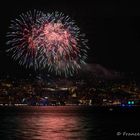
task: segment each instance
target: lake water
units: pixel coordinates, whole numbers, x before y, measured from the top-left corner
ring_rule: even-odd
[[[130,132],[139,132],[140,121],[138,115],[131,113],[123,113],[125,114],[119,113],[99,112],[88,110],[88,106],[84,109],[80,107],[50,107],[34,107],[14,108],[0,109],[0,140],[56,140],[93,140],[104,139],[102,140],[118,137],[122,137],[115,134],[120,131],[121,133],[125,131]]]

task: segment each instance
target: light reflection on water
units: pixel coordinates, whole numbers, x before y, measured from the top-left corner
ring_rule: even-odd
[[[64,110],[60,111],[50,112],[46,109],[47,111],[36,112],[32,111],[31,110],[20,113],[15,111],[14,113],[4,114],[5,113],[0,113],[0,140],[54,140],[90,140],[99,138],[106,139],[109,135],[109,137],[116,136],[116,132],[122,130],[122,129],[126,130],[126,128],[130,130],[129,126],[131,126],[131,129],[137,127],[136,122],[138,125],[138,121],[135,117],[135,119],[129,118],[127,120],[125,116],[119,114],[118,116],[114,115],[108,115],[101,113],[100,114],[96,113],[91,113],[85,112],[81,113],[77,112],[69,112],[68,110]]]
[[[14,139],[21,140],[67,140],[71,139],[82,140],[86,139],[87,133],[91,131],[92,133],[90,134],[93,134],[92,127],[93,127],[89,122],[86,117],[69,113],[43,113],[35,114],[37,113],[33,113],[31,114],[19,114],[11,116],[6,116],[5,118],[1,119],[1,123],[0,130],[0,134],[2,134],[3,139],[16,140]]]
[[[21,135],[28,135],[28,137],[32,136],[32,139],[44,140],[45,139],[59,140],[74,139],[81,139],[84,137],[85,133],[84,129],[82,128],[84,127],[80,122],[78,118],[79,117],[66,115],[61,113],[61,115],[56,113],[57,114],[47,114],[39,116],[38,115],[36,116],[26,117],[22,118],[20,126],[23,134]],[[82,129],[82,133],[81,131]]]

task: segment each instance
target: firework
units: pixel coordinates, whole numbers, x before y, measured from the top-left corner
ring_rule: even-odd
[[[71,20],[69,16],[66,16],[62,13],[57,12],[45,14],[44,13],[40,11],[35,10],[32,12],[30,11],[24,14],[21,14],[18,19],[13,20],[11,21],[10,30],[7,34],[8,39],[7,44],[10,48],[6,51],[11,54],[13,59],[18,61],[20,65],[24,65],[28,68],[32,67],[36,70],[37,69],[47,68],[48,72],[54,72],[57,74],[55,75],[60,75],[64,74],[65,76],[69,75],[73,75],[79,69],[81,64],[86,62],[85,61],[86,57],[87,59],[87,40],[85,39],[85,35],[80,33],[80,29],[77,26],[74,21]]]

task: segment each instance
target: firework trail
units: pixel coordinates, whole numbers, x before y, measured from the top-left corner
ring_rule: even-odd
[[[71,20],[69,16],[66,16],[62,13],[57,12],[44,14],[44,13],[40,11],[35,10],[32,12],[30,11],[24,14],[22,13],[19,17],[19,18],[11,21],[10,30],[7,34],[7,38],[8,38],[7,44],[10,48],[6,51],[11,55],[13,59],[18,61],[20,65],[24,65],[28,68],[32,67],[36,70],[37,69],[47,68],[48,72],[55,72],[56,75],[71,75],[71,76],[80,69],[80,65],[84,63],[85,65],[85,61],[87,57],[87,40],[85,39],[85,35],[80,33],[80,29],[77,26],[74,21]]]

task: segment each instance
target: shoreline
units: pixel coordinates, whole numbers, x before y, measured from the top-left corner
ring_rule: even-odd
[[[128,106],[124,107],[120,106],[69,106],[65,105],[67,106],[0,106],[0,114],[5,113],[65,113],[63,112],[69,113],[73,113],[71,112],[76,113],[140,113],[140,106]]]

